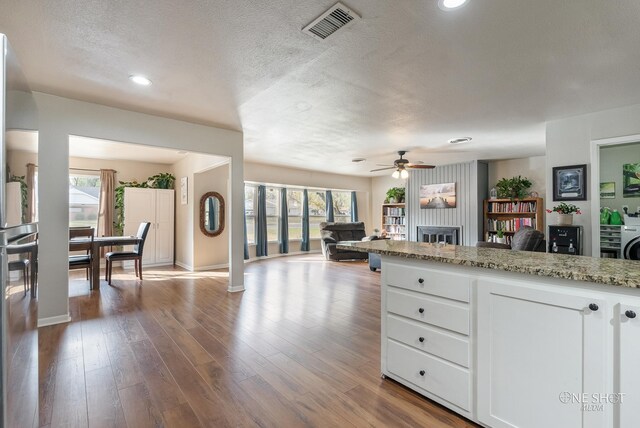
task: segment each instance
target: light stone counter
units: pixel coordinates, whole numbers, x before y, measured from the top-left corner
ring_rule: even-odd
[[[572,256],[568,255],[458,246],[387,240],[338,244],[338,249],[346,249],[404,258],[426,260],[452,264],[476,267],[543,276],[634,288],[640,288],[640,261],[595,258],[582,256]]]

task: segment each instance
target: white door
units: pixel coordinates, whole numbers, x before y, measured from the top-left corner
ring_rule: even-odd
[[[143,255],[143,265],[155,263],[155,258],[156,210],[156,193],[155,189],[134,188],[125,188],[124,206],[125,210],[124,236],[133,236],[137,234],[140,223],[147,222],[151,223],[144,246]]]
[[[155,225],[156,229],[155,251],[155,263],[169,264],[173,264],[174,242],[174,191],[170,190],[158,189],[156,195],[156,221]]]
[[[618,407],[619,411],[617,417],[619,421],[615,426],[624,427],[640,426],[640,308],[640,302],[636,301],[622,302],[614,311],[614,318],[617,322],[619,327],[619,343],[616,351],[619,367],[616,384],[620,387],[615,389],[620,393],[621,402]]]
[[[583,409],[581,394],[605,393],[607,306],[604,301],[579,294],[575,290],[559,291],[549,287],[528,287],[522,284],[481,279],[478,283],[478,377],[477,390],[478,416],[480,421],[492,427],[509,427],[528,428],[551,427],[574,428],[583,427],[605,427],[610,408],[594,411]]]

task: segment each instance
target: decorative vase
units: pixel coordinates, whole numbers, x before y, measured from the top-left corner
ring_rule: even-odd
[[[389,203],[391,204],[395,204],[396,203],[396,199],[394,197],[390,197],[389,199]]]
[[[500,238],[496,236],[495,239],[494,237],[496,243],[506,244],[506,237],[504,237]]]
[[[566,214],[558,213],[558,225],[565,226],[572,225],[573,223],[573,215],[571,214]]]

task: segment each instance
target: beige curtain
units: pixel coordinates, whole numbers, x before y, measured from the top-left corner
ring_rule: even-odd
[[[116,183],[115,176],[116,171],[102,169],[100,171],[101,187],[99,203],[99,214],[98,221],[97,236],[113,236],[114,207],[115,205],[115,187]]]
[[[27,190],[27,203],[26,222],[28,223],[35,222],[37,218],[36,213],[36,195],[35,188],[36,180],[35,176],[36,166],[35,164],[29,163],[27,166],[27,174],[26,178]]]

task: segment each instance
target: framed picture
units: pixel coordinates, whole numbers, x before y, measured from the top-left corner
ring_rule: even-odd
[[[605,183],[600,183],[600,198],[603,199],[615,199],[615,182],[603,182]]]
[[[553,201],[579,201],[587,199],[586,163],[582,165],[575,165],[569,166],[553,167]]]
[[[632,164],[623,164],[623,197],[640,197],[640,163],[636,163]]]
[[[180,188],[181,192],[181,204],[184,205],[188,204],[188,177],[182,177],[181,180],[181,184]]]
[[[456,183],[442,183],[444,184],[421,185],[419,194],[420,198],[420,209],[431,209],[456,208]]]

